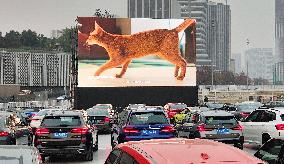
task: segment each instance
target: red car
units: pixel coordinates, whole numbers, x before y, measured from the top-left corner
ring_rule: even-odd
[[[127,142],[116,146],[109,155],[104,164],[122,163],[141,164],[150,164],[154,163],[159,164],[173,163],[186,164],[195,163],[193,164],[205,163],[210,164],[221,163],[246,164],[264,164],[266,163],[254,157],[249,155],[245,152],[232,146],[228,145],[218,142],[209,140],[201,139],[188,139],[177,138],[173,139],[164,139],[136,141]]]
[[[183,110],[187,108],[187,105],[183,103],[167,103],[164,107],[167,112],[168,117],[171,121],[171,123],[172,123],[174,115],[179,113],[183,111]]]

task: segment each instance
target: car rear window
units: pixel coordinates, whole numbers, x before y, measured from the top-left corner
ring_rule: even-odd
[[[132,114],[129,120],[129,124],[131,125],[148,124],[168,124],[168,121],[164,113],[160,112],[136,112]]]
[[[48,127],[62,127],[75,126],[79,126],[81,125],[81,121],[79,116],[48,116],[44,118],[42,122],[41,126]]]
[[[213,125],[222,124],[220,125],[228,124],[235,125],[237,124],[237,120],[232,116],[209,116],[205,117],[205,124],[209,125]]]
[[[88,115],[103,116],[109,116],[109,113],[107,109],[88,109],[87,112]]]

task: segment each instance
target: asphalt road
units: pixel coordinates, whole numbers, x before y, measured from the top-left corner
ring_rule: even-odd
[[[94,160],[90,162],[86,162],[79,159],[78,156],[56,157],[58,158],[48,158],[46,159],[46,163],[67,164],[82,164],[80,163],[89,164],[103,164],[104,162],[111,150],[110,139],[110,134],[100,134],[99,137],[99,150],[96,152],[94,152]],[[256,147],[252,145],[245,144],[244,147],[244,151],[251,155],[253,155],[256,151],[257,147]],[[17,144],[26,144],[27,142],[27,138],[25,137],[18,139]]]

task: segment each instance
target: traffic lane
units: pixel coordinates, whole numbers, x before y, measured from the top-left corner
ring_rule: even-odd
[[[110,134],[99,134],[98,143],[99,141],[99,147],[98,151],[94,152],[94,157],[93,161],[82,161],[78,155],[57,157],[47,158],[45,163],[53,163],[60,164],[58,163],[71,164],[82,164],[80,163],[89,164],[93,163],[100,164],[104,164],[105,161],[111,150],[112,150],[111,145],[111,138]]]
[[[47,158],[46,160],[46,163],[53,163],[76,164],[86,163],[86,164],[90,163],[103,164],[104,162],[111,150],[111,138],[110,134],[100,134],[99,137],[99,147],[98,151],[94,152],[94,160],[89,162],[83,161],[77,156],[58,157],[50,158],[51,159]],[[248,153],[248,154],[253,156],[259,147],[254,145],[248,144],[244,144],[244,149],[242,150]],[[27,137],[22,137],[17,140],[17,144],[26,144],[27,142]]]

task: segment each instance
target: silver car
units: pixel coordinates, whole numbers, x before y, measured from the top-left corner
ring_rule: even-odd
[[[177,130],[178,132],[177,133],[178,137],[193,138],[199,138],[210,139],[226,143],[232,144],[236,147],[243,149],[244,138],[243,135],[242,127],[238,122],[234,116],[234,115],[228,112],[219,110],[206,110],[208,111],[203,111],[195,113],[192,113]]]

